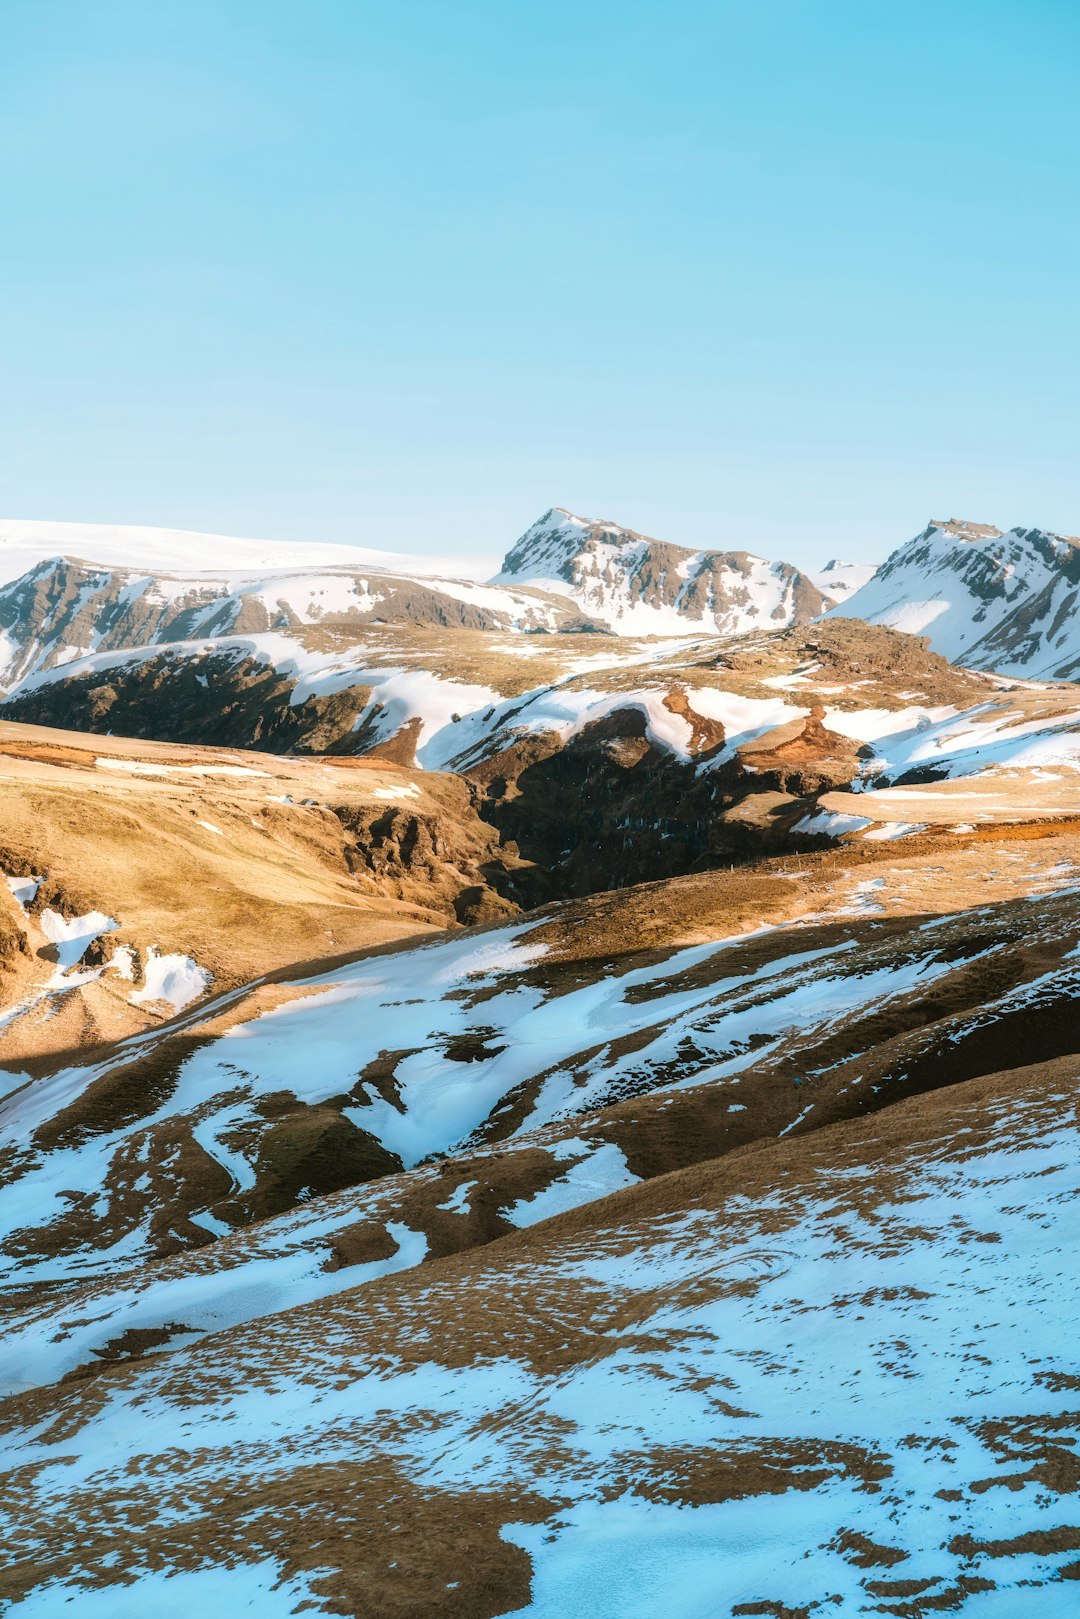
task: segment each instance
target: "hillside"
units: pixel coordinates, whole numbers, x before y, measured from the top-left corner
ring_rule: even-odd
[[[1064,1007],[1075,993],[1077,832],[1051,827],[1032,839],[1006,829],[891,848],[837,849],[811,862],[648,886],[520,923],[279,982],[10,1095],[1,1122],[18,1155],[4,1204],[8,1299],[4,1324],[3,1497],[21,1553],[0,1575],[0,1594],[75,1595],[122,1616],[157,1598],[252,1600],[260,1613],[504,1615],[631,1612],[642,1577],[675,1619],[698,1619],[704,1581],[721,1611],[805,1611],[808,1600],[866,1613],[962,1610],[972,1590],[1026,1600],[1069,1574],[1073,1353],[1065,1208],[1076,1190],[1075,1065]],[[59,1165],[70,1194],[47,1212]]]
[[[831,618],[820,625],[728,640],[697,638],[658,644],[600,637],[514,636],[385,627],[362,637],[312,628],[96,656],[29,678],[0,711],[20,721],[199,744],[381,760],[464,776],[478,791],[476,808],[529,862],[511,892],[524,905],[791,848],[792,834],[829,835],[837,822],[814,817],[823,794],[857,792],[867,799],[879,788],[967,777],[982,770],[1042,772],[1034,803],[1046,803],[1046,773],[1080,754],[1080,698],[1073,687],[1012,688],[950,666],[914,636]],[[864,825],[874,818],[873,807],[849,811]]]
[[[457,778],[371,763],[290,760],[253,753],[123,741],[0,723],[0,873],[6,881],[0,913],[0,1059],[7,1062],[111,1040],[157,1023],[207,994],[237,987],[285,965],[511,912],[515,907],[501,896],[518,861],[475,813],[475,792]]]
[[[395,623],[480,630],[549,630],[578,627],[578,616],[565,601],[525,590],[495,589],[468,581],[419,578],[342,568],[256,575],[154,574],[57,558],[43,562],[0,589],[0,689],[15,689],[41,671],[65,665],[88,654],[311,625],[345,628],[355,632],[367,626]]]

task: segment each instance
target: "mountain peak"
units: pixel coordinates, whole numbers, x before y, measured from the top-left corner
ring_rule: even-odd
[[[937,530],[965,541],[1001,538],[1003,531],[992,525],[952,517],[947,519],[931,519],[926,532]]]
[[[1004,532],[994,526],[952,518],[932,521],[920,534],[893,552],[869,583],[832,610],[836,615],[856,617],[916,634],[925,634],[933,650],[962,665],[1031,678],[1072,679],[1080,668],[1080,638],[1072,608],[1080,585],[1080,553],[1074,542],[1043,529],[1014,527]]]
[[[826,596],[809,577],[785,562],[772,562],[742,550],[697,550],[653,538],[610,521],[586,519],[558,506],[545,512],[511,548],[493,584],[527,584],[571,596],[588,617],[605,622],[619,633],[668,636],[691,633],[730,634],[761,628],[776,628],[806,622],[826,609],[842,592]]]

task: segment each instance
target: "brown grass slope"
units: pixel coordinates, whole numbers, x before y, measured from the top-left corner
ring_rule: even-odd
[[[475,813],[475,792],[457,778],[382,763],[298,761],[254,753],[106,739],[3,722],[0,726],[0,866],[5,874],[45,877],[28,918],[4,891],[2,910],[6,943],[0,967],[0,1008],[22,1005],[25,1011],[0,1029],[0,1058],[8,1061],[115,1039],[172,1013],[166,1003],[138,1006],[115,972],[60,994],[40,995],[56,964],[39,922],[46,906],[69,918],[97,909],[118,923],[98,947],[106,960],[121,943],[133,947],[138,964],[150,948],[189,956],[210,973],[214,991],[230,989],[276,968],[513,911],[499,893],[517,860]]]

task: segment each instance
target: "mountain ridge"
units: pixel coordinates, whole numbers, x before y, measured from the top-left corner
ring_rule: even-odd
[[[1046,530],[1017,527],[1004,532],[991,525],[952,519],[931,521],[918,535],[895,550],[864,586],[831,610],[830,617],[855,617],[927,637],[932,648],[956,663],[1032,679],[1069,680],[1080,668],[1080,540]]]
[[[589,520],[558,507],[550,509],[527,530],[510,550],[492,582],[499,585],[532,583],[539,588],[568,593],[585,614],[602,618],[619,634],[673,634],[693,631],[731,635],[762,627],[803,624],[826,610],[830,602],[810,576],[786,562],[770,562],[744,550],[694,549],[660,541],[608,521]]]

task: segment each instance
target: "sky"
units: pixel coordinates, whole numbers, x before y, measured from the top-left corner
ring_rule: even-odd
[[[737,546],[810,566],[833,556],[877,561],[935,515],[1080,531],[1080,197],[1080,7],[1072,0],[452,0],[4,0],[0,10],[0,516],[165,525],[274,538],[338,541],[440,554],[499,554],[551,504],[693,546]]]

